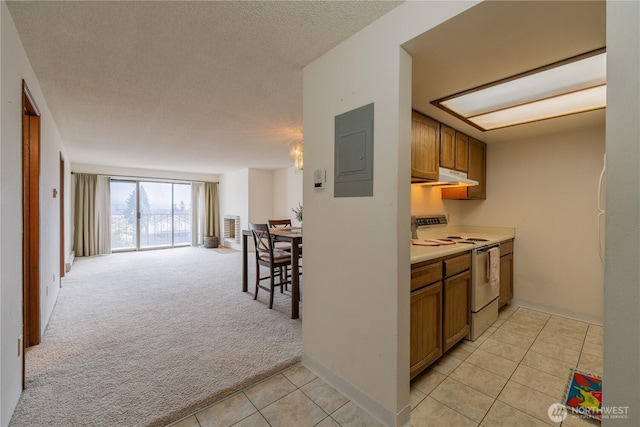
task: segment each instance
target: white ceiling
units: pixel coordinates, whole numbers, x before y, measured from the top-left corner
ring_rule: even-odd
[[[485,1],[408,42],[403,47],[413,56],[412,102],[413,108],[487,143],[542,136],[546,134],[567,131],[578,127],[603,126],[605,121],[605,111],[601,110],[485,132],[479,130],[430,104],[434,100],[559,61],[580,54],[606,46],[606,1],[591,1]]]
[[[278,168],[291,166],[288,154],[289,143],[302,135],[302,68],[400,3],[387,1],[307,1],[163,1],[159,2],[97,1],[81,2],[59,1],[12,1],[6,2],[73,163],[215,174],[246,168]],[[604,110],[483,133],[431,105],[429,101],[605,46],[605,1],[590,1],[485,1],[402,46],[413,56],[413,108],[486,142],[523,138],[585,126],[604,126]]]
[[[29,59],[73,163],[217,174],[244,168],[278,168],[291,166],[288,153],[289,142],[302,137],[302,68],[400,3],[389,1],[165,1],[158,2],[100,1],[7,1],[8,6]]]

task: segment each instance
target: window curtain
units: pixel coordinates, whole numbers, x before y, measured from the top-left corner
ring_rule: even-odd
[[[191,246],[197,246],[203,244],[205,224],[205,211],[204,188],[204,183],[200,182],[192,182],[191,187],[191,200],[192,212],[191,231],[192,239]]]
[[[110,206],[109,177],[99,177],[94,174],[75,174],[76,184],[75,198],[74,235],[74,248],[76,256],[89,256],[111,252],[110,243]]]
[[[107,254],[111,253],[111,222],[110,187],[110,176],[98,176],[96,184],[96,214],[97,248],[98,254]]]
[[[96,229],[95,221],[96,217],[95,210],[95,193],[96,189],[97,175],[87,174],[75,174],[76,181],[75,204],[75,213],[74,220],[75,229],[74,248],[76,256],[89,256],[97,254]]]
[[[213,236],[220,237],[219,205],[218,183],[205,182],[204,184],[205,214],[205,236]]]

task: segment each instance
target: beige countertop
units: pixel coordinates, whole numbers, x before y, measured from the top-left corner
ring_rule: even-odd
[[[515,228],[505,227],[453,226],[443,228],[436,227],[427,229],[418,229],[418,238],[422,240],[426,239],[443,238],[447,236],[455,235],[465,237],[470,237],[483,238],[489,240],[481,244],[488,244],[501,242],[515,238]],[[411,245],[411,264],[416,263],[441,257],[470,251],[475,245],[461,243],[457,243],[452,245],[430,246]]]

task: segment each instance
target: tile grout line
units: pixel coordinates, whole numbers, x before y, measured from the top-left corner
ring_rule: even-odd
[[[499,399],[500,396],[506,387],[508,383],[512,380],[513,374],[515,373],[522,363],[522,361],[528,352],[531,351],[531,348],[540,335],[540,334],[544,328],[548,323],[552,316],[550,315],[543,325],[538,333],[529,346],[525,354],[516,367],[505,383],[500,392],[483,418],[479,425],[481,425],[486,418],[491,409]],[[526,415],[530,415],[511,405],[505,402],[501,401],[499,402],[510,407],[517,411],[521,412]],[[520,308],[519,306],[509,317],[509,318],[513,316]],[[521,335],[514,331],[515,334]],[[509,319],[507,318],[503,324]],[[513,381],[519,384],[521,384],[516,381]]]
[[[533,344],[537,341],[545,327],[546,327],[553,316],[554,315],[549,315],[549,317],[548,318],[540,328],[538,332],[532,342],[528,347],[525,354],[520,360],[517,364],[516,368],[514,370],[511,374],[507,379],[507,380],[496,398],[493,398],[493,402],[492,403],[480,422],[479,421],[478,426],[482,425],[488,414],[499,399],[499,397],[502,392],[507,385],[512,379],[514,373],[515,373],[522,363],[522,361],[526,356],[533,346]],[[474,352],[481,347],[484,342],[489,339],[505,324],[521,307],[519,307],[512,312],[508,317],[504,319],[502,323],[488,336],[486,340],[483,341],[479,346],[474,349]],[[528,385],[521,384],[517,381],[513,380],[516,383],[528,388],[532,390],[548,396],[555,399],[555,397],[554,396],[550,396],[543,392],[541,392],[537,390],[527,386]],[[510,407],[517,411],[521,412],[528,416],[532,416],[511,405],[507,403],[501,401],[499,402]],[[463,414],[443,403],[439,401],[438,402],[440,403],[455,411],[457,413],[468,418]],[[471,386],[467,386],[480,393],[486,395],[485,393]],[[486,371],[487,370],[470,362],[466,362],[480,369],[482,369]],[[490,351],[482,349],[485,351],[494,355],[494,356],[503,357]],[[580,355],[578,359],[578,362],[576,362],[576,369],[579,362],[580,358],[582,355],[582,351],[580,351]],[[465,384],[455,380],[455,378],[451,378],[452,380],[465,385],[467,384]],[[526,336],[514,331],[512,332],[519,335]],[[584,345],[584,340],[586,339],[586,335],[585,333],[585,338],[583,338],[583,347]],[[461,361],[461,364],[465,362],[467,360],[466,359]],[[502,341],[498,340],[496,340],[504,344],[509,344],[507,343],[503,343]],[[450,374],[448,374],[446,378],[450,378]],[[431,396],[430,392],[427,396]],[[425,399],[422,399],[421,403]],[[474,422],[476,421],[474,420],[470,420]],[[548,357],[548,356],[543,355],[543,356]],[[517,323],[519,322],[515,322],[513,323]],[[467,358],[470,356],[469,354]],[[456,368],[454,370],[458,368],[456,366]],[[492,396],[488,396],[491,397],[492,399]],[[531,310],[534,311],[536,310]],[[559,359],[554,359],[557,360]],[[451,373],[453,372],[452,370]],[[544,423],[547,424],[549,423]]]

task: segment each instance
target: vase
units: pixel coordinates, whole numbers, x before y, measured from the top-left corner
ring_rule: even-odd
[[[204,239],[204,247],[207,248],[217,248],[219,244],[219,238],[216,236],[205,236]]]

